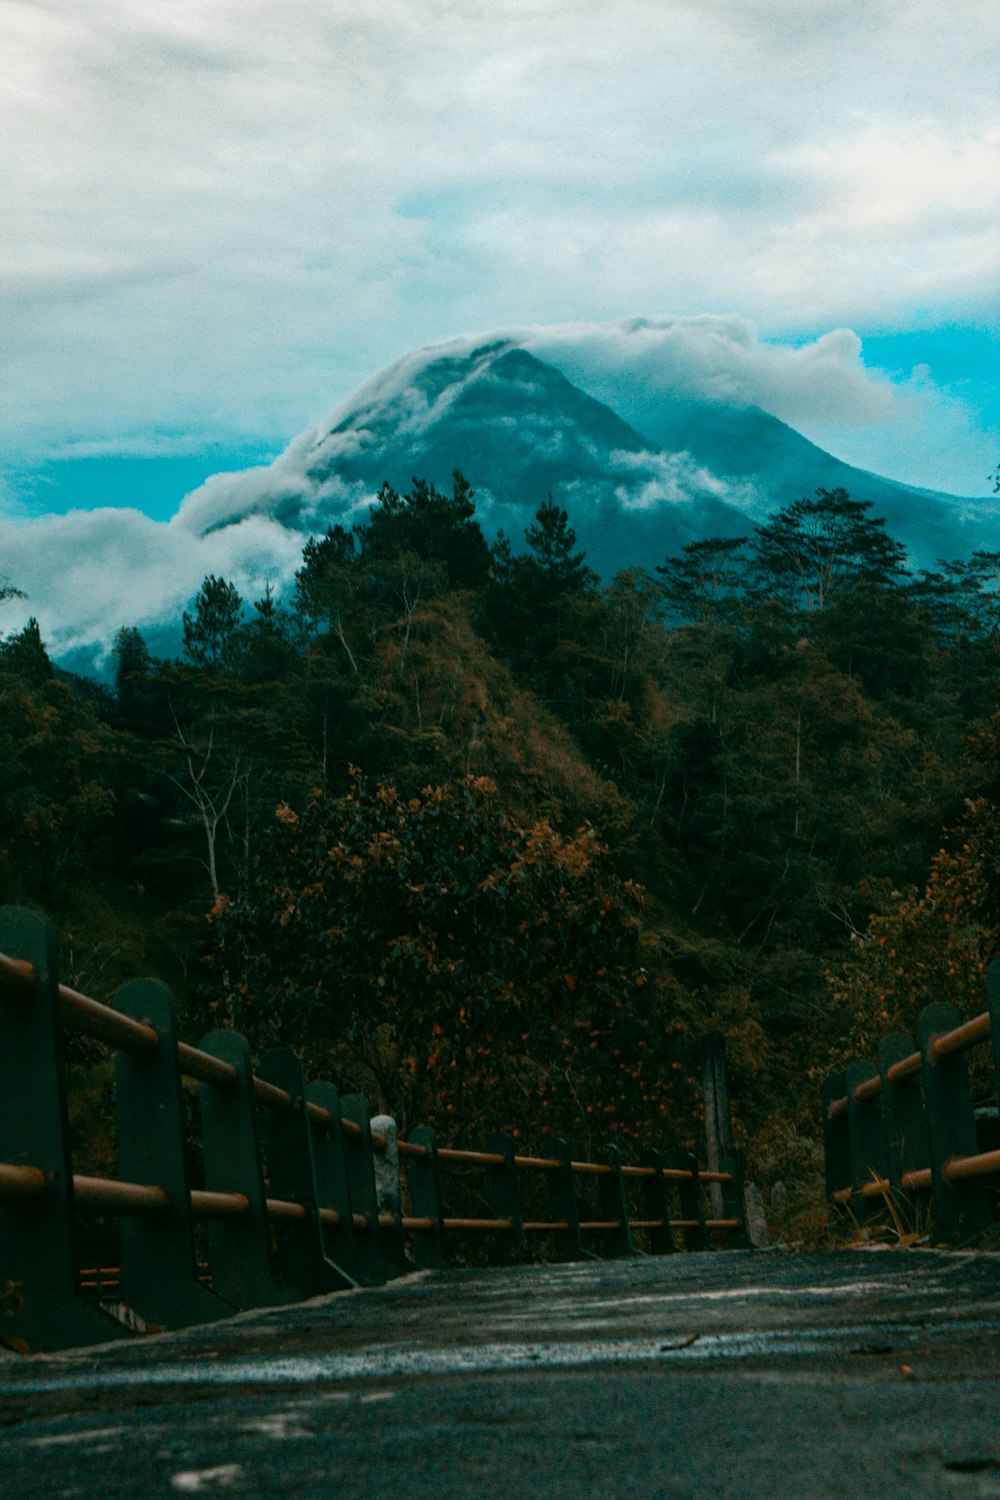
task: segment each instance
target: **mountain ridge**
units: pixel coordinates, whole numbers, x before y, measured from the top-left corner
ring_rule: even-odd
[[[446,345],[401,357],[358,390],[319,431],[299,436],[267,472],[278,484],[265,513],[304,532],[359,521],[383,482],[403,492],[416,477],[444,487],[456,468],[474,485],[484,530],[508,532],[516,544],[547,494],[565,507],[593,566],[606,577],[628,566],[651,566],[697,538],[744,534],[779,508],[820,488],[841,488],[870,503],[919,568],[982,544],[982,530],[998,521],[992,502],[908,486],[844,463],[762,408],[691,398],[665,399],[642,431],[557,368],[510,338],[496,338],[466,348]],[[203,530],[263,512],[253,481],[233,476],[228,514]],[[181,507],[188,524],[198,524],[199,491]],[[201,499],[212,501],[211,480]]]

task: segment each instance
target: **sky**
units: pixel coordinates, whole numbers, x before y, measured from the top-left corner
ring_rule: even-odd
[[[963,494],[986,494],[1000,454],[998,329],[1000,157],[997,99],[1000,9],[990,0],[478,0],[27,0],[0,0],[0,460],[0,515],[9,536],[48,513],[132,506],[162,524],[209,474],[268,462],[390,361],[425,345],[497,329],[535,329],[535,349],[598,383],[608,376],[606,328],[642,318],[687,336],[660,340],[660,384],[706,383],[758,402],[840,457],[905,482]]]

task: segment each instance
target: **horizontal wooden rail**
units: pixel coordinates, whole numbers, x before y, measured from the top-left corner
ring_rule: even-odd
[[[216,1191],[192,1190],[190,1194],[192,1213],[195,1218],[203,1220],[244,1219],[250,1213],[250,1203],[246,1196],[237,1192],[230,1193]]]
[[[398,1146],[398,1151],[401,1156],[407,1156],[419,1159],[427,1159],[431,1153],[427,1146],[405,1140],[399,1140],[397,1144]]]
[[[955,1182],[1000,1174],[1000,1150],[994,1150],[969,1156],[953,1158],[944,1165],[944,1176],[950,1182]],[[932,1169],[928,1167],[907,1172],[900,1179],[901,1186],[909,1192],[931,1188],[933,1176]],[[863,1184],[859,1190],[861,1198],[872,1199],[891,1196],[892,1184],[886,1179],[875,1175],[870,1181]],[[842,1188],[833,1195],[837,1202],[848,1202],[853,1195],[852,1188]]]
[[[954,1158],[945,1165],[945,1175],[949,1182],[954,1182],[992,1175],[1000,1172],[1000,1149],[968,1156]]]
[[[983,1012],[965,1023],[932,1039],[928,1049],[932,1062],[967,1050],[991,1037],[991,1018],[989,1012]],[[886,1075],[890,1082],[895,1083],[920,1072],[922,1059],[920,1052],[916,1051],[886,1068]],[[877,1074],[854,1086],[853,1097],[860,1102],[876,1097],[881,1091],[881,1079]],[[831,1101],[828,1106],[829,1117],[835,1118],[844,1114],[848,1107],[848,1096],[842,1096]]]
[[[919,1052],[915,1051],[904,1058],[889,1066],[886,1071],[886,1075],[890,1082],[894,1084],[912,1076],[919,1074],[922,1060]]]
[[[449,1162],[455,1164],[494,1165],[505,1166],[507,1159],[501,1154],[486,1152],[442,1147],[438,1149],[437,1154],[439,1162]]]
[[[74,1201],[83,1212],[124,1217],[156,1217],[169,1210],[170,1200],[161,1187],[73,1174]],[[241,1193],[194,1189],[189,1194],[193,1218],[204,1221],[246,1218],[250,1211],[250,1201]],[[35,1167],[0,1163],[0,1203],[43,1197],[48,1188],[44,1174]],[[274,1222],[299,1222],[307,1218],[307,1210],[301,1203],[269,1197],[266,1202],[267,1217]],[[341,1214],[333,1208],[320,1207],[319,1220],[328,1227],[337,1227],[343,1222]],[[369,1227],[368,1215],[354,1213],[352,1217],[354,1229],[363,1231]],[[390,1214],[379,1217],[384,1227],[395,1227],[396,1221]]]
[[[934,1038],[930,1045],[931,1057],[933,1061],[967,1050],[982,1041],[990,1039],[991,1033],[991,1019],[988,1012],[984,1012],[950,1031]]]
[[[441,1147],[437,1153],[439,1162],[463,1165],[505,1165],[505,1158],[497,1153]],[[691,1170],[622,1165],[619,1169],[625,1178],[649,1179],[660,1173],[667,1181],[690,1182],[695,1175]],[[515,1155],[513,1159],[515,1167],[529,1170],[558,1171],[562,1164],[555,1158]],[[573,1172],[580,1175],[607,1176],[614,1170],[609,1164],[572,1161],[569,1166]],[[430,1152],[426,1146],[402,1140],[398,1142],[399,1154],[425,1160]],[[702,1183],[730,1184],[733,1180],[731,1172],[700,1171],[697,1176]]]
[[[160,1044],[155,1029],[61,983],[58,994],[63,1025],[69,1033],[90,1037],[139,1058],[151,1058]],[[221,1087],[233,1087],[239,1076],[234,1066],[190,1044],[178,1041],[177,1052],[181,1074],[187,1078]],[[34,993],[35,976],[31,964],[0,953],[0,988],[9,998],[29,1002]],[[290,1093],[254,1076],[254,1093],[260,1103],[285,1112],[290,1111],[295,1102]],[[309,1100],[305,1107],[310,1120],[316,1125],[329,1127],[333,1121],[329,1111]],[[342,1131],[352,1139],[359,1139],[363,1132],[357,1122],[342,1117]],[[372,1132],[372,1144],[383,1151],[387,1143],[381,1134]]]
[[[159,1217],[170,1209],[170,1199],[161,1187],[73,1174],[74,1202],[80,1209],[97,1214],[106,1213],[129,1217]]]
[[[36,1167],[4,1163],[0,1163],[0,1202],[5,1201],[32,1200],[43,1196],[48,1188],[44,1173]]]

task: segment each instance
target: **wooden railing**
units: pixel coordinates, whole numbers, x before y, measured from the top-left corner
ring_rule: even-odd
[[[400,1141],[391,1117],[372,1118],[364,1095],[340,1093],[330,1081],[305,1082],[299,1057],[288,1047],[271,1047],[253,1069],[246,1040],[232,1030],[211,1031],[196,1048],[177,1039],[171,992],[157,980],[138,980],[119,989],[112,1008],[59,983],[53,929],[38,913],[8,907],[0,911],[0,1291],[9,1282],[17,1310],[2,1326],[39,1350],[117,1337],[131,1328],[175,1327],[346,1287],[377,1284],[412,1269],[445,1264],[445,1237],[492,1235],[502,1254],[531,1235],[559,1257],[674,1250],[678,1230],[687,1249],[705,1249],[710,1231],[723,1232],[727,1243],[745,1243],[742,1197],[735,1164],[726,1158],[708,1173],[689,1154],[670,1166],[656,1149],[629,1165],[610,1144],[592,1161],[575,1160],[564,1141],[547,1139],[539,1155],[519,1155],[509,1134],[492,1135],[480,1151],[440,1147],[432,1130],[421,1126]],[[115,1050],[118,1177],[105,1179],[74,1172],[69,1140],[63,1043],[66,1032],[96,1038]],[[84,1268],[78,1221],[89,1215],[120,1220],[119,1264]],[[484,1174],[472,1200],[489,1206],[486,1213],[448,1213],[441,1180],[444,1170]],[[200,1139],[188,1142],[183,1080],[197,1084]],[[702,1189],[706,1185],[722,1198],[722,1213],[707,1217]],[[545,1185],[543,1213],[524,1185],[530,1177]],[[192,1143],[203,1167],[204,1186],[191,1186]]]
[[[899,1222],[924,1225],[933,1237],[953,1243],[972,1241],[994,1218],[990,1181],[1000,1178],[1000,1149],[982,1149],[981,1124],[999,1119],[995,1104],[974,1105],[967,1054],[979,1045],[991,1047],[991,1080],[983,1090],[996,1102],[1000,1080],[1000,964],[992,964],[985,977],[987,1009],[966,1022],[952,1005],[940,1002],[925,1007],[919,1018],[919,1046],[904,1034],[889,1035],[879,1046],[877,1060],[854,1059],[843,1073],[828,1078],[822,1092],[827,1194],[831,1205],[863,1221],[886,1207]]]

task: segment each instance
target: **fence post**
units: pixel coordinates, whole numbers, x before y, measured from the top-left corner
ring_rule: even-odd
[[[722,1190],[722,1217],[736,1220],[738,1228],[726,1231],[730,1236],[729,1245],[745,1248],[751,1244],[747,1224],[747,1214],[744,1185],[740,1168],[735,1155],[723,1154],[720,1160],[720,1171],[729,1174],[730,1181],[719,1185]]]
[[[674,1253],[677,1249],[670,1221],[671,1213],[667,1182],[663,1174],[664,1154],[655,1148],[648,1148],[641,1153],[640,1164],[654,1169],[654,1175],[643,1179],[643,1197],[646,1217],[651,1220],[658,1219],[662,1221],[661,1227],[650,1231],[651,1252],[656,1255]]]
[[[435,1131],[430,1127],[418,1127],[409,1132],[409,1143],[422,1149],[423,1154],[408,1156],[409,1199],[412,1217],[432,1220],[432,1229],[412,1231],[410,1258],[419,1269],[438,1269],[446,1264],[443,1241],[442,1221],[443,1217],[440,1172]]]
[[[575,1178],[571,1165],[571,1154],[568,1144],[562,1139],[546,1137],[542,1144],[541,1155],[559,1161],[559,1170],[547,1172],[550,1213],[554,1222],[565,1222],[567,1229],[554,1231],[556,1250],[562,1260],[570,1261],[591,1258],[582,1244]]]
[[[172,994],[166,985],[155,979],[133,981],[117,991],[114,1008],[154,1029],[159,1045],[149,1057],[116,1052],[116,1110],[119,1172],[123,1180],[162,1187],[169,1201],[169,1209],[156,1219],[123,1218],[121,1228],[121,1288],[123,1301],[147,1322],[177,1328],[226,1316],[233,1305],[197,1280],[185,1128]]]
[[[491,1164],[487,1166],[489,1194],[495,1217],[511,1220],[511,1228],[498,1242],[506,1255],[514,1245],[523,1243],[524,1237],[518,1168],[514,1161],[514,1142],[512,1136],[506,1133],[494,1133],[489,1136],[484,1149],[488,1153],[500,1155],[504,1158],[503,1164]]]
[[[680,1181],[678,1185],[682,1219],[689,1221],[684,1230],[685,1248],[690,1251],[706,1251],[710,1248],[705,1221],[704,1207],[701,1190],[699,1164],[696,1156],[689,1151],[680,1156],[680,1168],[690,1173],[689,1177]]]
[[[886,1142],[889,1179],[895,1192],[915,1210],[916,1194],[902,1187],[902,1178],[909,1172],[930,1166],[931,1156],[920,1075],[918,1071],[893,1082],[889,1077],[889,1069],[916,1051],[910,1035],[897,1033],[883,1039],[879,1046],[878,1054],[881,1077],[881,1097],[883,1126]]]
[[[885,1206],[885,1200],[862,1196],[862,1188],[876,1177],[888,1179],[889,1163],[883,1126],[880,1094],[858,1100],[855,1093],[857,1086],[879,1076],[879,1069],[867,1057],[850,1061],[845,1072],[850,1158],[850,1180],[853,1191],[852,1210],[859,1223]]]
[[[846,1213],[844,1206],[835,1199],[835,1192],[851,1185],[850,1135],[848,1113],[833,1114],[831,1108],[834,1102],[844,1097],[847,1091],[846,1075],[841,1073],[827,1076],[821,1091],[821,1109],[823,1129],[826,1196],[831,1208],[842,1216]]]
[[[0,999],[0,1161],[41,1170],[46,1184],[44,1196],[0,1210],[0,1286],[10,1279],[23,1302],[19,1310],[3,1320],[3,1332],[23,1338],[32,1350],[58,1348],[128,1336],[127,1329],[79,1295],[71,1157],[69,1147],[63,1038],[59,1004],[55,932],[49,922],[37,913],[14,907],[0,908],[0,950],[33,966],[34,994],[24,999]]]
[[[312,1130],[307,1113],[301,1061],[291,1047],[270,1048],[259,1061],[258,1077],[292,1095],[292,1106],[288,1110],[267,1106],[264,1131],[271,1196],[300,1204],[305,1210],[305,1220],[288,1224],[278,1238],[289,1278],[298,1291],[307,1296],[357,1285],[355,1279],[326,1256],[313,1159]]]
[[[348,1164],[348,1147],[343,1128],[343,1107],[338,1088],[331,1082],[317,1079],[306,1086],[306,1100],[326,1110],[330,1117],[328,1126],[310,1120],[310,1135],[318,1203],[321,1208],[332,1208],[338,1213],[340,1222],[334,1227],[321,1223],[321,1236],[327,1258],[355,1283],[366,1281],[365,1259],[353,1221],[354,1203],[351,1192]]]
[[[360,1129],[358,1135],[352,1134],[345,1138],[348,1177],[354,1212],[366,1216],[367,1228],[356,1233],[361,1279],[369,1284],[380,1284],[400,1274],[400,1267],[387,1256],[387,1242],[379,1224],[378,1199],[371,1134],[369,1101],[363,1094],[352,1094],[341,1097],[342,1115]]]
[[[249,1211],[243,1219],[211,1220],[206,1224],[213,1288],[239,1308],[277,1305],[295,1300],[295,1292],[278,1284],[272,1273],[270,1257],[271,1232],[267,1217],[257,1106],[253,1091],[253,1074],[248,1044],[240,1034],[227,1028],[210,1032],[200,1040],[200,1048],[236,1068],[237,1079],[232,1086],[203,1082],[198,1086],[206,1189],[241,1193],[248,1199]]]
[[[703,1099],[706,1145],[706,1164],[709,1172],[720,1172],[723,1157],[735,1158],[735,1151],[732,1135],[725,1053],[725,1038],[719,1035],[702,1036],[700,1044],[703,1080]],[[722,1184],[710,1183],[709,1195],[714,1217],[723,1218],[723,1199]]]
[[[630,1220],[625,1183],[621,1168],[620,1152],[615,1144],[607,1144],[598,1156],[598,1160],[603,1160],[611,1169],[610,1173],[598,1177],[600,1210],[605,1221],[618,1220],[619,1228],[602,1236],[602,1243],[607,1245],[606,1255],[610,1258],[620,1258],[635,1255],[636,1251],[631,1237]]]
[[[933,1049],[934,1038],[961,1025],[961,1016],[955,1007],[942,1001],[923,1008],[919,1021],[924,1096],[926,1104],[931,1155],[933,1209],[936,1229],[951,1243],[958,1242],[981,1231],[988,1223],[986,1193],[980,1181],[951,1183],[946,1174],[947,1164],[952,1157],[977,1154],[978,1142],[965,1053],[954,1053],[942,1058],[934,1058]]]
[[[1000,1097],[1000,962],[994,962],[988,967],[985,977],[985,991],[987,1008],[991,1019],[991,1046],[998,1097]]]

